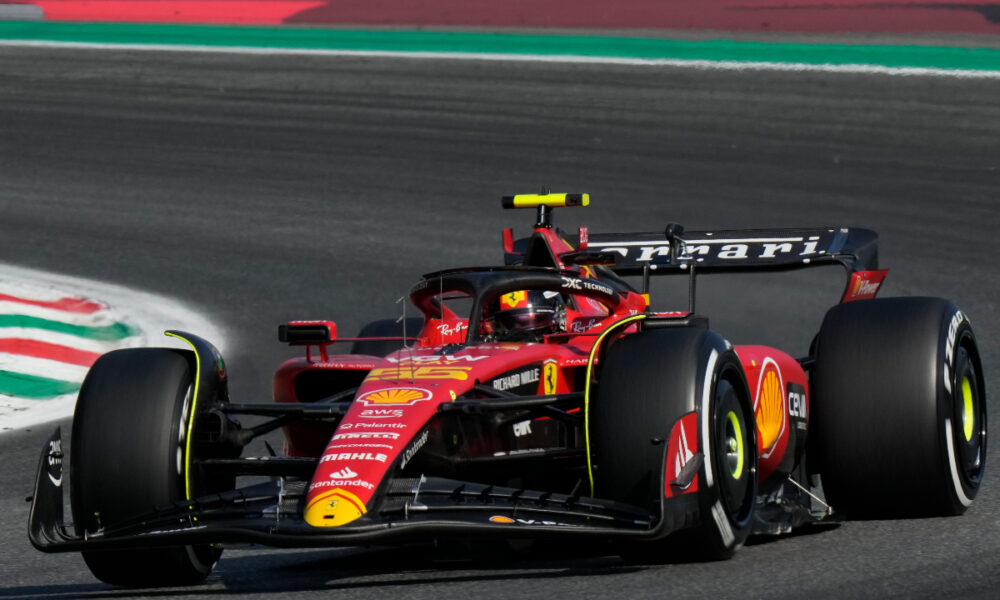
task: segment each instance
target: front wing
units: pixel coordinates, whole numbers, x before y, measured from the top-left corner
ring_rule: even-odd
[[[58,428],[43,449],[37,474],[29,524],[29,539],[38,550],[53,552],[204,544],[251,543],[282,547],[314,547],[406,542],[415,539],[468,536],[534,538],[566,536],[608,540],[658,538],[694,523],[698,513],[695,496],[674,497],[663,501],[659,515],[629,505],[587,497],[494,486],[435,477],[397,478],[385,482],[380,502],[358,521],[336,528],[315,528],[305,523],[301,513],[309,482],[282,479],[226,492],[173,503],[113,528],[79,534],[64,522],[60,432]]]

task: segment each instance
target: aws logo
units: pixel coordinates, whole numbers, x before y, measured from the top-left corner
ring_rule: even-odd
[[[366,405],[409,405],[432,398],[432,392],[421,388],[405,387],[389,388],[366,393],[357,399]]]
[[[786,426],[784,390],[780,372],[777,365],[773,359],[767,357],[762,364],[758,384],[755,407],[755,416],[762,450],[761,457],[765,458],[769,457],[781,436]]]

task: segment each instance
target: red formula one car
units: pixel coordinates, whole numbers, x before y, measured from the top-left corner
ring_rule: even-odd
[[[338,338],[334,322],[293,322],[279,328],[279,340],[304,347],[304,356],[282,364],[274,377],[274,404],[240,404],[229,401],[225,364],[213,345],[189,333],[168,332],[190,344],[190,351],[156,348],[116,350],[97,361],[81,388],[73,425],[70,465],[72,525],[63,524],[63,454],[58,429],[43,449],[30,518],[30,541],[43,552],[80,551],[96,577],[118,585],[186,584],[205,578],[226,544],[251,543],[290,547],[411,543],[415,540],[485,537],[595,539],[625,555],[653,558],[670,553],[705,559],[726,558],[753,533],[780,533],[830,515],[865,516],[949,515],[964,512],[978,492],[986,454],[986,401],[979,353],[969,320],[951,301],[933,298],[874,299],[887,272],[877,269],[876,235],[869,230],[840,228],[689,232],[670,224],[663,233],[590,235],[582,228],[572,244],[551,225],[553,207],[588,205],[587,195],[547,194],[506,197],[505,208],[535,208],[538,219],[529,238],[515,241],[511,230],[504,231],[505,266],[446,270],[424,275],[409,296],[421,317],[372,323],[355,338]],[[793,269],[833,263],[844,265],[849,277],[841,302],[829,310],[806,358],[758,345],[734,346],[693,311],[695,273]],[[682,275],[690,279],[690,308],[679,312],[652,312],[648,286],[652,275]],[[248,442],[283,427],[284,453],[241,458]],[[353,344],[348,354],[331,351],[338,341]]]

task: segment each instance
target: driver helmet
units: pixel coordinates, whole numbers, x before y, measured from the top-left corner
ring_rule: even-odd
[[[540,341],[545,334],[564,332],[566,322],[565,305],[561,293],[553,291],[523,290],[505,294],[490,302],[483,319],[484,334],[492,341]]]

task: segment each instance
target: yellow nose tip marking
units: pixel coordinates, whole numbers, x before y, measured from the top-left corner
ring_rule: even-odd
[[[308,505],[305,512],[305,521],[310,525],[316,527],[335,527],[349,523],[361,517],[366,511],[365,504],[354,494],[339,487],[315,497]]]

